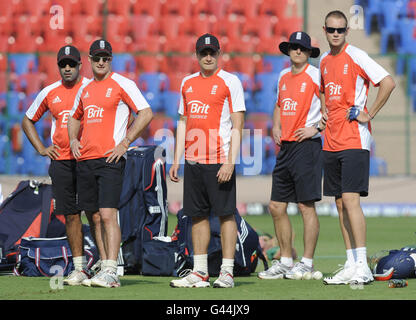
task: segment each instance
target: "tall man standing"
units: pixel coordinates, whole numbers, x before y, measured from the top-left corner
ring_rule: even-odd
[[[230,288],[234,286],[233,274],[234,260],[237,236],[237,228],[234,216],[236,208],[236,192],[235,161],[239,151],[244,120],[245,104],[242,85],[238,78],[218,67],[218,60],[220,52],[220,46],[217,38],[210,34],[205,34],[196,41],[196,52],[200,71],[184,78],[181,87],[181,97],[179,109],[180,117],[177,128],[174,162],[169,171],[170,177],[173,182],[179,182],[178,173],[179,163],[185,149],[184,186],[184,197],[183,206],[184,214],[192,218],[192,241],[194,253],[194,263],[193,272],[181,279],[173,280],[169,283],[173,287],[209,287],[208,262],[207,254],[210,237],[209,217],[211,213],[220,218],[222,251],[223,257],[219,279],[214,282],[213,287]]]
[[[99,211],[103,229],[102,232],[107,259],[101,262],[101,271],[90,280],[82,284],[101,287],[119,287],[120,283],[117,273],[117,260],[121,239],[121,232],[117,220],[117,211],[122,185],[125,163],[125,154],[131,142],[135,140],[149,124],[153,116],[151,109],[134,82],[118,74],[111,71],[112,49],[110,43],[104,40],[96,40],[90,45],[89,60],[91,64],[94,78],[80,88],[71,111],[68,128],[71,150],[78,163],[79,207],[87,212]],[[126,133],[131,110],[138,115]],[[82,121],[83,129],[81,139],[78,140],[79,129]]]
[[[273,261],[273,265],[269,269],[259,273],[258,277],[262,279],[279,279],[286,278],[293,279],[295,275],[313,271],[313,258],[319,232],[319,223],[315,208],[315,202],[321,200],[321,184],[322,174],[321,151],[322,147],[320,133],[324,127],[324,123],[321,123],[321,108],[319,88],[319,70],[308,63],[308,57],[317,58],[320,53],[319,48],[312,47],[309,35],[303,32],[294,32],[290,37],[289,42],[282,42],[279,46],[281,52],[289,56],[291,61],[291,67],[284,70],[280,73],[276,106],[273,117],[273,136],[276,143],[281,146],[273,173],[272,191],[269,209],[273,219],[275,230],[281,248],[281,259]],[[289,202],[297,203],[304,222],[304,253],[301,261],[293,265],[292,250],[292,227],[287,212]]]
[[[80,53],[75,46],[64,46],[58,51],[57,60],[59,71],[62,79],[44,88],[38,95],[27,111],[22,122],[22,128],[30,141],[39,154],[49,157],[51,161],[49,172],[52,182],[52,190],[56,208],[54,212],[65,216],[67,237],[73,257],[74,269],[63,283],[69,285],[80,285],[83,280],[88,278],[89,274],[86,268],[86,260],[83,250],[83,243],[82,224],[79,210],[76,199],[76,161],[71,153],[67,130],[68,118],[76,95],[81,86],[89,80],[80,75],[81,63]],[[52,125],[51,136],[52,144],[46,148],[41,141],[34,125],[49,110],[52,115]],[[95,240],[101,254],[103,247],[101,237]],[[92,216],[97,212],[92,212],[87,216],[92,228]]]
[[[328,119],[323,148],[324,160],[324,196],[334,196],[339,215],[340,225],[346,249],[347,259],[342,270],[331,277],[324,278],[324,284],[345,284],[354,283],[367,284],[373,281],[373,276],[367,264],[366,241],[366,221],[360,203],[360,196],[368,196],[369,174],[369,162],[371,139],[371,127],[370,122],[385,104],[395,86],[395,82],[385,69],[380,66],[362,50],[351,45],[346,42],[346,36],[349,30],[346,16],[339,10],[327,14],[323,29],[330,47],[329,51],[322,55],[320,63],[321,79],[321,91],[325,96],[325,102],[328,113]],[[370,81],[374,86],[379,87],[375,101],[367,109],[367,98]]]

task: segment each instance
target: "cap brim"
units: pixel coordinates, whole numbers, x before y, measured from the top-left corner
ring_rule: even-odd
[[[57,62],[59,63],[61,61],[66,59],[74,61],[78,63],[81,61],[77,58],[71,55],[65,55],[61,57],[60,57]]]
[[[279,44],[279,48],[282,53],[288,56],[289,56],[288,50],[289,46],[289,42],[283,42]]]
[[[112,54],[109,50],[105,49],[97,49],[95,50],[90,52],[90,55],[96,55],[100,53],[105,53],[109,55],[110,56],[112,56]]]
[[[204,49],[208,49],[206,48],[214,50],[215,52],[219,51],[219,48],[215,46],[211,45],[204,45],[196,49],[197,54],[198,53],[204,50]]]

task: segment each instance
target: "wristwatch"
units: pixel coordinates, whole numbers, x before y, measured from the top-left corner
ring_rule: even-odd
[[[323,131],[324,130],[320,128],[319,123],[319,122],[315,124],[315,128],[317,129],[319,133]]]

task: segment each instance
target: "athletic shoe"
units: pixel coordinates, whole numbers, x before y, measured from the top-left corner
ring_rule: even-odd
[[[94,287],[98,287],[111,288],[120,287],[120,281],[118,276],[117,273],[108,269],[104,269],[106,270],[101,270],[98,274],[93,277],[90,282],[90,286]],[[83,285],[85,281],[84,280]]]
[[[349,280],[349,284],[361,284],[365,285],[370,283],[374,281],[374,279],[372,273],[370,269],[366,263],[361,263],[363,264],[356,264],[356,270],[354,275],[350,281]]]
[[[180,279],[173,280],[170,282],[170,286],[176,288],[201,288],[208,287],[210,286],[209,279],[209,275],[207,275],[203,272],[198,271],[196,272],[192,272],[191,270],[187,270],[187,275]]]
[[[295,279],[299,280],[302,279],[305,273],[310,272],[308,273],[313,273],[313,267],[309,267],[307,266],[302,262],[297,262],[290,270],[289,272],[284,275],[284,278],[287,279]],[[298,274],[302,276],[298,279],[296,278],[298,275]]]
[[[83,281],[90,278],[90,274],[85,270],[79,271],[81,270],[73,270],[68,276],[67,278],[63,280],[63,284],[66,285],[74,286],[81,285]]]
[[[233,275],[230,273],[226,271],[223,271],[221,270],[219,277],[213,284],[213,287],[216,288],[233,288],[234,286],[234,282]]]
[[[349,284],[349,282],[353,277],[355,275],[355,271],[356,269],[355,265],[356,264],[352,265],[347,262],[343,265],[342,264],[340,268],[334,272],[334,275],[330,277],[326,277],[323,279],[323,283],[327,285],[334,285]]]
[[[258,278],[263,279],[283,279],[285,274],[289,272],[291,268],[283,264],[278,260],[274,260],[271,267],[267,270],[258,273]]]

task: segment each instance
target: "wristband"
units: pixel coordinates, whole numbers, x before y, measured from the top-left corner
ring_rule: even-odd
[[[319,133],[323,131],[324,130],[320,128],[319,123],[319,122],[315,124],[315,127]]]

